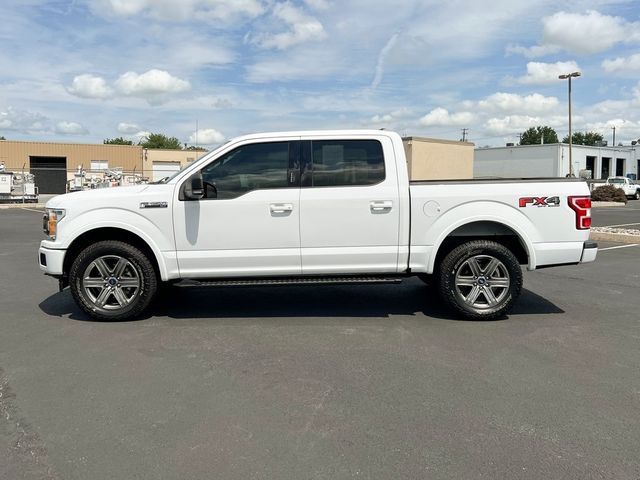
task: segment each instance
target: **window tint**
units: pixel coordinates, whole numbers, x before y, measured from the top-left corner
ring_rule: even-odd
[[[384,180],[385,176],[384,161],[381,142],[374,140],[333,140],[329,141],[315,141],[311,142],[312,161],[311,172],[306,171],[303,185],[310,186],[335,186],[368,185],[376,184]]]
[[[272,143],[253,144],[242,146],[228,153],[207,166],[202,171],[203,179],[205,183],[205,198],[230,199],[238,197],[252,190],[265,189],[286,188],[290,186],[287,177],[289,166],[289,142],[276,142]]]

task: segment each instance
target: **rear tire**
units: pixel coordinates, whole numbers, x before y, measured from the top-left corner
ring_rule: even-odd
[[[466,319],[477,320],[492,320],[503,316],[510,310],[521,293],[522,285],[522,273],[518,260],[512,252],[501,244],[491,241],[477,240],[462,244],[448,253],[440,265],[438,272],[439,290],[441,297],[447,305]]]
[[[90,245],[81,252],[73,262],[69,274],[69,283],[72,296],[79,307],[90,316],[98,320],[115,321],[129,320],[142,314],[152,302],[158,289],[158,280],[156,272],[149,258],[137,248],[125,242],[108,240]]]

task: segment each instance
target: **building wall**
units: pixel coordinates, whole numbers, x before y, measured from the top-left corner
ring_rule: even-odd
[[[154,162],[159,163],[163,162],[172,163],[179,163],[181,167],[195,160],[208,153],[209,152],[203,151],[175,150],[151,149],[143,149],[143,175],[151,179],[153,178],[153,166]]]
[[[473,178],[474,143],[453,141],[416,137],[407,137],[403,141],[408,164],[410,180],[468,179]]]
[[[29,160],[30,156],[45,157],[63,157],[67,159],[66,166],[67,170],[72,172],[81,164],[86,171],[90,170],[91,160],[107,160],[110,168],[121,168],[126,171],[132,171],[135,167],[139,171],[142,166],[142,148],[138,146],[103,145],[38,142],[8,141],[0,141],[0,161],[4,162],[8,170],[21,170],[24,166],[26,171],[29,167]]]
[[[559,177],[566,177],[569,173],[569,144],[552,144],[550,145],[527,145],[519,146],[476,149],[474,155],[474,177],[504,177],[508,178]],[[578,177],[581,171],[587,170],[588,157],[593,157],[593,167],[592,178],[598,179],[615,175],[617,159],[624,163],[623,176],[631,173],[638,175],[638,162],[640,149],[631,147],[597,147],[574,145],[572,151],[573,174]],[[609,172],[603,171],[603,162],[605,158],[611,158]]]
[[[558,160],[559,156],[558,146],[554,144],[540,145],[505,147],[476,149],[474,153],[474,178],[491,177],[516,178],[551,177],[559,177],[562,166]]]
[[[49,166],[47,170],[56,169],[66,170],[66,179],[71,181],[80,165],[88,175],[102,177],[102,171],[91,169],[91,161],[106,161],[109,169],[121,169],[127,176],[136,173],[153,179],[153,162],[175,162],[183,166],[208,152],[145,149],[137,145],[128,146],[118,145],[90,144],[14,141],[0,141],[0,162],[4,162],[6,170],[19,172],[23,170],[35,174],[38,185],[38,168],[30,169],[30,157],[50,157],[65,158],[66,162],[59,162],[53,167]],[[41,177],[46,173],[40,172]]]

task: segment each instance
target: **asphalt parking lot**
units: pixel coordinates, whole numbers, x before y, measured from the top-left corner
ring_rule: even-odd
[[[509,318],[489,323],[456,320],[440,306],[435,293],[413,278],[400,285],[361,286],[182,289],[162,300],[149,317],[135,322],[103,323],[90,321],[75,307],[68,291],[57,293],[57,282],[40,274],[35,253],[41,237],[41,216],[36,210],[0,210],[0,479],[166,479],[515,478],[640,478],[640,246],[605,244],[595,263],[525,273],[524,294]],[[632,223],[609,208],[603,221]],[[600,220],[600,211],[594,210],[594,223]]]
[[[602,227],[606,226],[613,227],[619,227],[627,229],[640,230],[640,201],[633,200],[629,200],[627,204],[615,207],[596,208],[592,209],[592,222],[593,226]]]

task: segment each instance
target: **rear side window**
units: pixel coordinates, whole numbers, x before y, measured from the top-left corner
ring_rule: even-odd
[[[288,181],[288,171],[290,163],[290,155],[289,142],[275,142],[271,143],[252,144],[239,147],[226,154],[204,168],[202,172],[205,190],[205,198],[229,199],[236,198],[252,190],[286,188],[291,186]]]
[[[382,182],[385,178],[384,158],[381,143],[376,140],[324,140],[320,141],[304,142],[303,151],[303,166],[302,185],[318,187],[329,186],[361,186],[372,185]],[[306,147],[309,146],[310,152]]]

